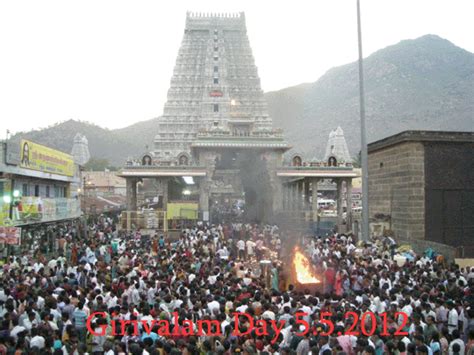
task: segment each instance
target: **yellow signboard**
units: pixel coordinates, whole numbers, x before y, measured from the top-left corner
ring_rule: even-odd
[[[193,202],[184,202],[180,203],[167,203],[167,215],[168,219],[187,219],[196,220],[198,217],[198,204]]]
[[[74,166],[73,157],[70,155],[57,150],[26,140],[21,140],[20,155],[21,163],[20,161],[20,166],[24,168],[50,173],[69,176],[74,176]]]
[[[10,221],[9,217],[10,217],[11,194],[11,181],[6,179],[3,183],[3,196],[0,196],[0,226],[9,225]],[[5,199],[5,196],[8,196],[8,200]],[[0,182],[1,185],[2,183],[3,182]]]

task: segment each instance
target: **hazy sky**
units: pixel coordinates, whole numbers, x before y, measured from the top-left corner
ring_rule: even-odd
[[[117,128],[161,115],[173,68],[184,30],[186,11],[211,12],[232,12],[245,11],[249,38],[264,91],[270,91],[305,82],[315,81],[331,67],[354,61],[357,57],[356,14],[355,0],[309,0],[305,1],[245,0],[234,1],[220,0],[127,0],[0,0],[0,138],[4,137],[7,128],[14,132],[42,127],[71,118],[93,122],[106,128]],[[403,39],[415,38],[430,33],[438,35],[474,53],[474,0],[361,0],[365,56]]]

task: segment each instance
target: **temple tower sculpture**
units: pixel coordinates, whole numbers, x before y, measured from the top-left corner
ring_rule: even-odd
[[[246,31],[245,16],[243,12],[232,14],[199,14],[188,12],[183,38],[176,62],[162,116],[159,120],[158,132],[154,141],[154,156],[161,161],[179,161],[180,157],[192,158],[191,146],[196,139],[199,132],[214,130],[231,131],[236,134],[249,135],[249,130],[272,131],[272,121],[269,115]]]
[[[73,142],[73,146],[71,151],[71,155],[73,156],[76,163],[83,166],[84,165],[90,160],[90,154],[88,146],[88,142],[87,138],[83,135],[79,133],[77,133],[74,138]]]
[[[352,162],[342,128],[339,126],[335,130],[330,131],[328,142],[326,147],[325,156],[322,160],[332,164],[343,163],[347,163]]]
[[[135,160],[129,160],[119,175],[127,180],[127,214],[123,219],[127,228],[133,224],[140,208],[155,205],[158,214],[168,221],[165,225],[172,229],[178,225],[177,220],[200,219],[214,223],[239,220],[254,222],[279,223],[290,225],[287,221],[296,221],[294,225],[305,227],[303,221],[314,223],[318,220],[318,181],[325,179],[337,179],[339,192],[343,180],[348,182],[355,176],[341,128],[331,133],[327,160],[332,162],[304,161],[302,156],[294,156],[289,165],[284,164],[283,156],[291,147],[285,140],[282,131],[273,127],[248,39],[244,13],[206,14],[187,12],[183,37],[176,61],[162,115],[158,120],[157,132],[151,149]],[[151,185],[157,187],[150,193],[156,195],[153,201],[146,201],[146,196],[139,193],[147,179],[155,180]]]

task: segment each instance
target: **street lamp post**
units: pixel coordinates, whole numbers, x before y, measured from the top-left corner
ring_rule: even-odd
[[[361,239],[365,241],[369,240],[369,214],[368,191],[368,156],[367,145],[366,130],[365,107],[364,89],[363,66],[362,43],[360,8],[360,0],[357,0],[357,15],[358,37],[358,50],[359,58],[358,62],[359,68],[359,79],[360,113],[361,137],[361,153],[362,187],[362,232]]]

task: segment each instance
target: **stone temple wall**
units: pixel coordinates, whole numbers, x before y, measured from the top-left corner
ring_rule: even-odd
[[[425,185],[424,148],[422,143],[412,142],[406,142],[370,152],[368,161],[369,165],[369,219],[378,214],[390,215],[391,219],[391,229],[397,237],[406,240],[425,238],[425,214],[424,210],[425,196]]]

